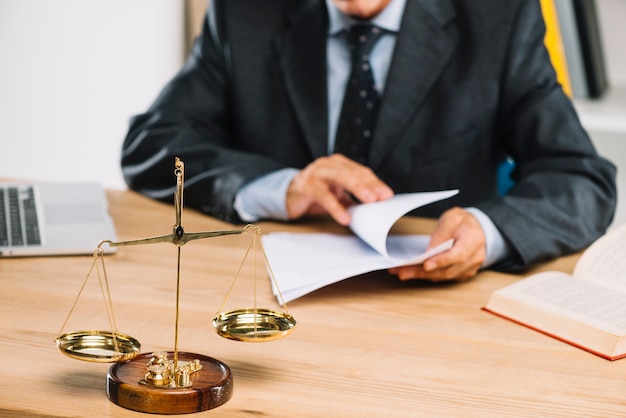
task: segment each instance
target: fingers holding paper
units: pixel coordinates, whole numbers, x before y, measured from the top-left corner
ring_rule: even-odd
[[[307,215],[317,215],[330,214],[339,224],[348,225],[350,221],[350,215],[346,209],[355,203],[354,199],[366,203],[389,199],[394,194],[391,188],[376,176],[371,169],[339,154],[335,154],[330,156],[318,158],[298,173],[292,181],[288,188],[286,201],[288,215],[291,220]]]
[[[428,248],[432,248],[450,239],[454,239],[454,244],[452,248],[428,259],[422,264],[389,269],[389,273],[398,276],[399,280],[422,279],[437,281],[466,280],[476,275],[486,256],[486,240],[481,225],[474,216],[460,208],[452,208],[442,214],[436,228],[431,237]]]

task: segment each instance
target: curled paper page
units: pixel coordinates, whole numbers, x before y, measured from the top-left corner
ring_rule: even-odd
[[[448,250],[453,244],[452,239],[426,251],[430,237],[426,235],[389,235],[391,228],[402,216],[415,209],[457,194],[457,189],[448,191],[406,194],[398,195],[386,201],[358,205],[350,209],[353,218],[350,227],[356,235],[347,235],[324,233],[272,233],[262,236],[264,248],[279,288],[286,303],[322,287],[344,279],[372,271],[405,265],[418,264],[438,253]]]
[[[389,257],[388,248],[388,242],[389,232],[392,226],[403,216],[413,210],[434,202],[446,199],[457,194],[459,190],[450,190],[448,191],[431,192],[400,194],[395,196],[391,199],[372,203],[356,205],[349,209],[352,219],[349,226],[356,235],[371,246],[378,252],[383,255]]]

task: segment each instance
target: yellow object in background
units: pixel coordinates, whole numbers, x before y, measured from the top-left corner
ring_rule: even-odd
[[[551,61],[557,75],[557,79],[561,85],[566,95],[572,98],[572,89],[567,64],[564,45],[563,44],[556,8],[553,0],[541,0],[541,6],[546,28],[546,33],[544,41],[550,55]]]

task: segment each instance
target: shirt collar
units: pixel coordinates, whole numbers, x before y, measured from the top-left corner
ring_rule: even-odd
[[[368,22],[389,32],[397,33],[399,31],[406,2],[406,0],[391,0],[389,4],[376,16]],[[326,0],[329,19],[329,25],[328,34],[333,35],[337,34],[357,22],[357,20],[345,15],[337,9],[332,0]]]

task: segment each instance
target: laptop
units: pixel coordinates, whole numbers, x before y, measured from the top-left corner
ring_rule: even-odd
[[[40,256],[92,254],[101,240],[117,241],[112,220],[108,211],[108,204],[104,190],[98,183],[18,183],[14,184],[0,183],[0,257]],[[107,245],[103,245],[105,252],[114,251]]]

